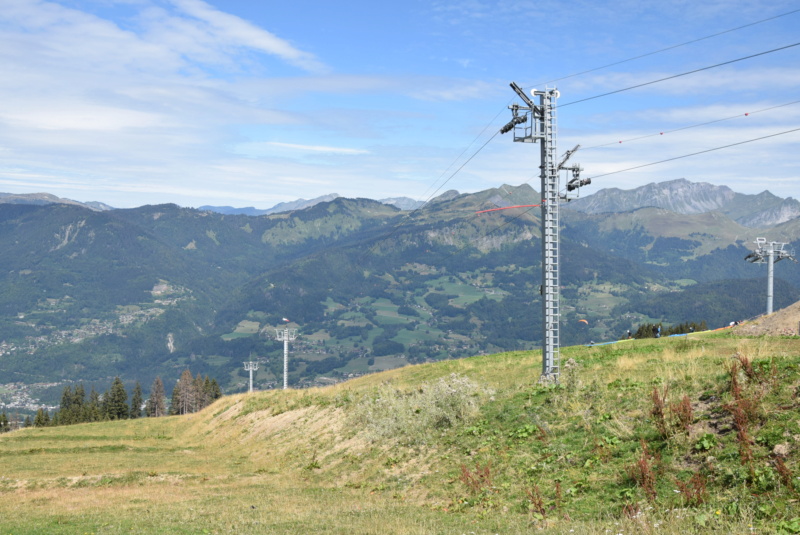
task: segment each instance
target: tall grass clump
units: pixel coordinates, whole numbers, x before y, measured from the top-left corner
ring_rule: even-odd
[[[373,441],[389,438],[408,444],[426,443],[436,431],[440,431],[470,422],[478,414],[481,403],[491,392],[465,376],[454,373],[433,382],[426,382],[411,390],[403,391],[389,384],[382,385],[363,397],[354,404],[350,417],[353,423],[361,429],[367,439]]]

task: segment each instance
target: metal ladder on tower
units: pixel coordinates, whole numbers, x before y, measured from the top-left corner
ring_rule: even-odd
[[[543,263],[543,274],[547,291],[545,302],[545,337],[544,350],[548,351],[543,363],[543,377],[558,382],[560,367],[560,327],[559,224],[559,177],[557,168],[556,111],[555,100],[558,92],[545,90],[547,103],[544,107],[544,120],[545,124],[542,151],[543,174],[542,178],[543,184],[542,192],[546,202],[545,216],[543,222]]]

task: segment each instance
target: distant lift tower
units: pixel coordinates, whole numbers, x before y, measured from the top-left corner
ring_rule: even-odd
[[[288,389],[288,364],[289,342],[295,340],[297,336],[297,329],[289,329],[288,326],[281,329],[276,329],[277,341],[283,341],[284,343],[283,389]]]
[[[249,392],[252,393],[253,391],[253,371],[258,370],[258,363],[254,361],[243,362],[244,366],[244,370],[249,371]]]
[[[767,287],[767,314],[773,313],[773,291],[774,263],[786,258],[790,259],[797,263],[797,261],[794,257],[794,252],[786,249],[788,243],[773,242],[769,242],[764,238],[758,237],[755,242],[757,246],[756,250],[745,257],[746,260],[752,263],[767,263],[768,267]]]
[[[569,150],[561,162],[556,162],[556,101],[560,94],[556,89],[534,90],[530,94],[539,101],[537,105],[515,82],[509,84],[525,105],[512,104],[509,108],[514,116],[499,132],[503,134],[513,130],[515,142],[533,143],[540,142],[542,250],[542,283],[540,292],[542,296],[543,343],[542,356],[542,380],[558,382],[560,370],[560,343],[559,324],[560,320],[559,239],[559,200],[570,198],[559,194],[559,170],[571,170],[573,178],[568,182],[566,191],[570,192],[591,182],[579,178],[580,167],[565,167],[566,161],[579,147]]]

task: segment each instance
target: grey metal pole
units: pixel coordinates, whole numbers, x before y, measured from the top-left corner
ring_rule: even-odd
[[[284,372],[283,389],[288,389],[288,364],[289,342],[294,341],[297,335],[297,330],[284,327],[283,330],[276,329],[276,336],[278,341],[284,341]]]
[[[288,389],[288,364],[289,342],[289,331],[287,327],[284,331],[284,342],[283,381],[283,389]]]
[[[767,309],[766,314],[772,314],[773,308],[774,263],[787,258],[796,263],[798,262],[794,256],[794,252],[786,249],[788,243],[774,242],[767,242],[766,238],[758,237],[755,242],[757,246],[756,250],[745,257],[748,262],[761,264],[766,262],[768,264],[767,291]]]
[[[768,278],[767,301],[767,314],[771,314],[773,311],[773,291],[774,269],[774,261],[775,251],[774,247],[775,243],[773,242],[769,244],[768,255]]]
[[[244,366],[245,370],[249,371],[249,392],[252,393],[253,391],[253,371],[258,370],[258,363],[254,361],[250,361],[248,362],[244,362]]]

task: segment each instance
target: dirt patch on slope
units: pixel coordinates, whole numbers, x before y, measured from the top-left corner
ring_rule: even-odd
[[[745,322],[733,327],[733,332],[740,335],[749,336],[759,336],[763,335],[774,336],[797,336],[800,328],[800,300],[797,303],[768,315],[762,316],[754,320]]]

